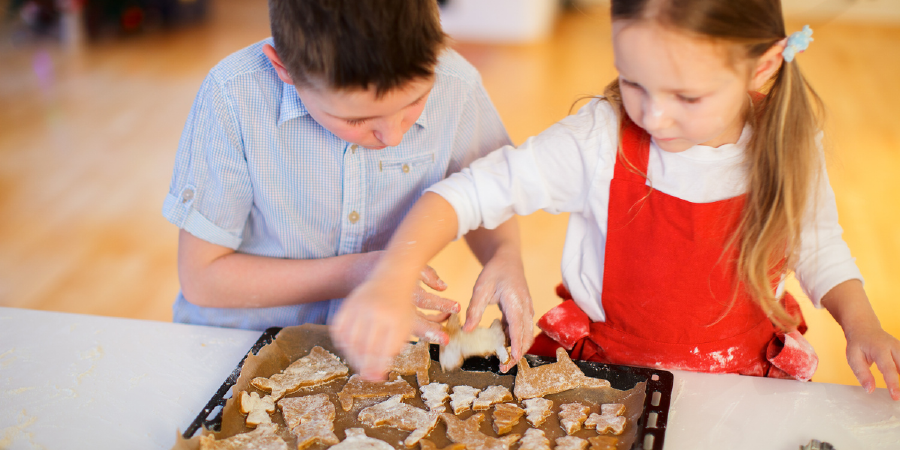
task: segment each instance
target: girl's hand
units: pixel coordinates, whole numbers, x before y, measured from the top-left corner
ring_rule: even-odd
[[[480,322],[487,306],[497,304],[503,313],[503,321],[512,346],[511,357],[507,363],[501,365],[500,369],[504,373],[517,364],[534,341],[533,320],[534,313],[532,302],[525,279],[521,257],[515,252],[505,253],[499,250],[485,265],[475,284],[471,301],[467,310],[466,319],[463,330],[469,332],[475,329]]]
[[[846,354],[848,362],[856,377],[867,392],[871,393],[875,390],[876,382],[870,368],[874,363],[883,375],[891,396],[893,400],[900,400],[900,341],[882,329],[880,325],[858,329],[844,330],[847,338],[847,347]]]
[[[439,290],[445,288],[433,271],[422,274],[422,269],[432,257],[453,240],[457,233],[458,223],[455,211],[450,204],[437,194],[427,192],[415,204],[395,232],[379,262],[363,283],[347,297],[333,320],[330,330],[334,343],[362,377],[370,381],[385,380],[385,374],[394,358],[402,349],[417,326],[419,332],[429,339],[429,331],[440,316],[430,319],[418,316],[415,304],[434,307],[445,314],[448,309],[458,311],[459,307],[447,307],[447,303],[436,296],[416,294],[417,281],[424,279],[425,283]]]
[[[399,353],[411,333],[416,315],[416,308],[410,300],[414,285],[404,288],[395,283],[382,281],[377,279],[370,279],[362,284],[348,296],[335,316],[330,327],[330,334],[335,345],[347,359],[351,367],[365,379],[371,381],[382,381],[393,357]]]
[[[417,334],[429,341],[436,337],[445,341],[447,337],[443,331],[435,332],[434,327],[441,328],[434,320],[443,320],[452,312],[460,311],[456,302],[426,292],[414,284],[407,286],[400,281],[383,279],[375,274],[348,296],[332,322],[330,333],[335,344],[351,365],[364,379],[372,381],[383,381],[393,359],[408,341],[410,334]],[[447,287],[430,268],[425,268],[418,278],[436,290],[443,290]],[[418,312],[416,306],[441,311],[438,315],[428,317]]]
[[[882,329],[877,317],[868,300],[860,280],[852,279],[839,284],[830,290],[821,300],[821,304],[828,310],[843,329],[847,342],[846,354],[849,365],[862,386],[871,394],[875,388],[875,380],[870,368],[875,363],[883,376],[893,400],[900,400],[900,376],[897,371],[900,367],[900,341]]]

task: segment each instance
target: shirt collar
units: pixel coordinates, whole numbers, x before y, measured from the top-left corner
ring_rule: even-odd
[[[415,123],[422,128],[427,128],[427,116],[428,106],[429,104],[426,99],[426,104],[422,111],[422,112],[419,117]]]
[[[308,115],[308,111],[300,98],[294,86],[279,80],[283,84],[283,89],[277,125],[280,125],[286,121]],[[426,101],[426,106],[415,123],[422,128],[427,128],[427,116],[428,104]]]
[[[299,96],[294,86],[279,80],[282,84],[282,95],[279,113],[278,122],[279,126],[286,121],[306,115],[308,115],[308,111]]]

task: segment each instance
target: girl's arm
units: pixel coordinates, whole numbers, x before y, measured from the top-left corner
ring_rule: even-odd
[[[457,236],[458,225],[456,212],[449,203],[437,194],[426,192],[413,207],[395,232],[382,257],[365,281],[347,297],[332,323],[330,330],[334,342],[354,367],[366,380],[381,380],[394,355],[399,353],[412,331],[416,310],[412,303],[408,301],[414,290],[419,271],[434,256]]]
[[[382,379],[393,355],[399,353],[409,334],[414,308],[400,300],[409,294],[414,284],[415,273],[459,234],[484,226],[490,228],[500,227],[514,215],[526,215],[538,210],[550,212],[579,212],[585,207],[593,178],[600,164],[614,165],[618,122],[614,112],[607,102],[593,100],[575,115],[569,116],[516,148],[506,146],[474,162],[466,169],[432,186],[413,207],[392,237],[385,254],[363,284],[348,296],[332,324],[331,332],[334,341],[362,376],[370,380]],[[532,310],[500,303],[515,347],[516,333],[526,337],[525,326],[532,327]],[[490,292],[488,276],[501,261],[516,259],[498,249],[484,270],[476,286]],[[471,327],[478,309],[491,302],[476,291],[466,323]],[[521,314],[521,331],[516,332],[509,320],[515,314]],[[521,269],[508,267],[496,271],[509,275]],[[523,353],[530,342],[523,340],[521,346]],[[524,280],[511,282],[524,286]]]
[[[876,364],[884,377],[893,399],[900,400],[900,381],[898,377],[898,364],[900,360],[900,342],[883,330],[867,298],[861,281],[862,275],[855,263],[848,246],[842,237],[843,231],[838,222],[838,211],[834,192],[830,185],[827,172],[823,162],[819,184],[813,192],[808,219],[801,237],[801,247],[798,263],[794,269],[796,276],[814,304],[819,298],[819,305],[825,307],[842,327],[847,341],[846,357],[851,368],[862,386],[871,393],[875,388],[875,380],[870,370],[872,363]],[[845,280],[837,284],[833,283],[839,280]]]
[[[847,341],[846,357],[851,368],[863,387],[870,393],[875,390],[875,380],[870,368],[875,363],[883,375],[891,396],[895,400],[900,400],[900,341],[883,329],[870,304],[860,281],[855,279],[843,282],[832,289],[822,298],[821,303],[842,327]]]

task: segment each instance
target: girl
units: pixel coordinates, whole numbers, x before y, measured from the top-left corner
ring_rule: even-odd
[[[421,267],[447,243],[473,229],[496,226],[514,214],[570,212],[562,265],[564,303],[538,321],[543,330],[531,352],[552,355],[555,347],[564,346],[577,358],[676,369],[809,379],[815,369],[816,355],[800,334],[805,328],[796,303],[783,289],[784,276],[792,269],[814,304],[827,308],[846,332],[848,362],[862,385],[870,392],[876,387],[869,366],[877,364],[895,400],[900,399],[900,342],[882,329],[863,290],[861,275],[841,237],[836,208],[818,142],[817,97],[807,84],[794,58],[811,41],[809,28],[786,39],[780,4],[777,0],[612,0],[613,48],[619,77],[606,88],[605,95],[517,148],[505,147],[472,164],[470,168],[432,187],[405,218],[372,276],[347,299],[331,328],[335,340],[365,376],[377,379],[408,336],[414,309],[399,299],[409,298]],[[500,299],[516,358],[530,341],[531,307],[513,308],[514,300]],[[509,269],[509,277],[521,277],[517,267]]]

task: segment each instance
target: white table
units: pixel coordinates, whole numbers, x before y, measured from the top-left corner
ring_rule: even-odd
[[[140,449],[170,449],[178,429],[185,430],[259,336],[260,332],[4,308],[0,308],[0,449],[94,449],[117,448]],[[665,443],[665,450],[728,449],[752,449],[795,450],[813,438],[828,441],[839,450],[864,449],[900,449],[900,403],[893,402],[884,388],[869,396],[860,387],[675,371],[675,382]]]

